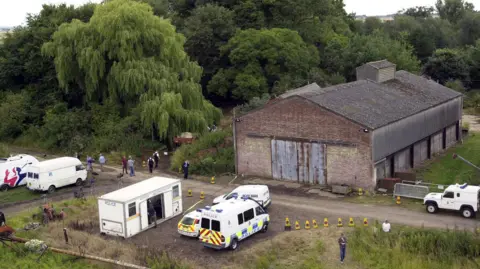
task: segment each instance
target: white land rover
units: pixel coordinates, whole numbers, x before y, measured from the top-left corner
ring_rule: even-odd
[[[470,186],[466,183],[462,185],[457,184],[448,186],[443,193],[430,193],[425,196],[424,200],[424,204],[428,213],[436,213],[439,209],[456,211],[460,211],[465,218],[474,218],[479,207],[480,190],[480,186]]]

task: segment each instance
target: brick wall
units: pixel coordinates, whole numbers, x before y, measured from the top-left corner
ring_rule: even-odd
[[[241,174],[271,177],[271,156],[270,139],[264,137],[275,136],[279,138],[291,138],[328,141],[327,146],[326,166],[327,170],[327,184],[345,183],[351,185],[357,184],[362,187],[369,187],[374,185],[370,146],[371,142],[370,133],[363,133],[363,127],[320,107],[305,99],[296,96],[273,103],[239,118],[239,121],[235,122],[237,162],[237,172]],[[343,146],[330,142],[351,143],[355,145]]]

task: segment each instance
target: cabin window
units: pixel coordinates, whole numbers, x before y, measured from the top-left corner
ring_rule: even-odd
[[[177,185],[175,186],[174,186],[172,190],[173,190],[173,198],[179,197],[180,196],[179,191],[179,186]]]
[[[39,174],[35,173],[33,174],[34,178],[34,179],[38,179],[39,178]]]
[[[210,219],[206,218],[202,218],[201,223],[201,228],[208,229],[210,229]]]
[[[244,212],[244,222],[246,222],[252,220],[254,217],[254,210],[252,209],[250,209]]]
[[[129,217],[131,217],[137,214],[136,209],[136,203],[134,202],[135,203],[130,203],[128,206]]]
[[[454,193],[452,192],[446,192],[443,196],[443,198],[454,198]]]
[[[76,172],[77,171],[85,170],[85,167],[82,165],[78,165],[74,168],[76,168]]]
[[[33,173],[32,172],[28,172],[27,178],[28,177],[29,178],[33,178]]]
[[[258,206],[255,211],[256,211],[256,216],[258,216],[262,214],[265,214],[265,212],[262,207]]]
[[[239,213],[237,217],[238,217],[238,223],[239,225],[244,223],[243,213]]]
[[[211,225],[211,227],[212,225],[211,230],[215,231],[220,232],[220,222],[216,220],[212,220]]]

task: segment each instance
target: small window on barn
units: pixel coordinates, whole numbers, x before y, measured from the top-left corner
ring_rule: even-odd
[[[136,204],[134,201],[132,204],[131,202],[128,206],[129,217],[131,217],[137,214],[136,209]]]
[[[177,186],[174,186],[172,190],[173,190],[173,198],[179,197],[180,196],[179,191],[179,185],[175,185]]]

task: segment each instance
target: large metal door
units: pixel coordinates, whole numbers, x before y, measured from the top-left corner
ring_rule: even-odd
[[[324,163],[323,144],[304,142],[299,142],[279,140],[273,139],[271,143],[272,155],[272,177],[275,179],[280,179],[293,181],[297,181],[301,183],[316,184],[325,184],[324,175]]]

